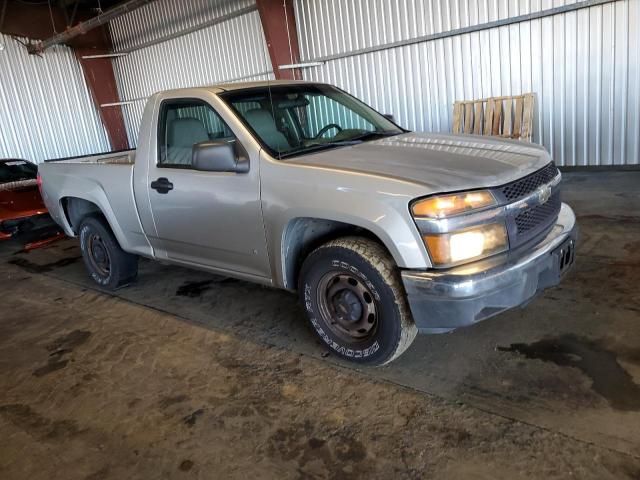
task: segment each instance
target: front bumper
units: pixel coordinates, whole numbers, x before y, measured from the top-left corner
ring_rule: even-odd
[[[568,205],[562,204],[557,221],[545,238],[537,244],[520,252],[514,252],[446,270],[414,271],[402,271],[402,277],[415,323],[421,333],[441,333],[476,323],[511,308],[525,304],[539,292],[560,282],[561,278],[572,265],[577,231],[575,214]]]

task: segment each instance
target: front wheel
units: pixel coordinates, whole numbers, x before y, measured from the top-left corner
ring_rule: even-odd
[[[131,283],[137,277],[137,256],[124,252],[119,245],[108,224],[101,218],[91,216],[84,219],[79,227],[79,235],[82,254],[85,265],[92,279],[99,285],[109,290],[113,290]]]
[[[412,319],[397,268],[393,260],[381,245],[368,239],[357,237],[346,237],[329,242],[312,252],[304,262],[301,270],[299,292],[312,326],[324,343],[336,354],[344,359],[360,363],[380,365],[390,362],[403,353],[411,344],[418,331]]]

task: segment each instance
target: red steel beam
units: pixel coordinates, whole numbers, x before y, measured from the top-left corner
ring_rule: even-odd
[[[300,53],[293,4],[292,0],[257,0],[257,5],[273,69],[276,79],[286,79],[291,80],[302,79],[302,75],[299,69],[285,70],[279,70],[278,65],[299,64]]]
[[[121,150],[129,148],[123,115],[121,107],[101,107],[102,104],[120,102],[111,58],[96,58],[86,59],[82,56],[110,53],[110,49],[98,49],[74,48],[74,52],[82,67],[85,78],[95,104],[107,133],[112,150]]]

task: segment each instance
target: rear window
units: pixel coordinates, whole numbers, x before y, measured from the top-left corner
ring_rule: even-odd
[[[29,162],[22,160],[8,160],[4,161],[0,161],[0,183],[6,183],[27,180],[36,179],[37,173],[37,166]]]

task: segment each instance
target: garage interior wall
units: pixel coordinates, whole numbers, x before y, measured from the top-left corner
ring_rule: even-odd
[[[533,140],[546,146],[559,166],[640,164],[640,1],[620,0],[547,17],[385,49],[386,44],[516,17],[568,5],[588,5],[594,2],[535,0],[359,0],[295,0],[295,9],[302,62],[325,62],[322,66],[304,69],[305,79],[336,84],[385,113],[392,113],[403,127],[421,131],[451,131],[453,101],[532,92],[537,94]],[[361,49],[378,50],[357,53]]]
[[[254,0],[224,1],[187,0],[179,2],[168,0],[159,0],[113,21],[109,25],[115,51],[130,53],[113,61],[121,100],[137,100],[123,107],[128,136],[131,146],[135,145],[146,97],[160,90],[207,85],[224,82],[262,80],[273,77],[272,69],[257,8]]]
[[[109,144],[104,127],[90,95],[79,63],[70,48],[63,46],[52,47],[40,56],[29,55],[24,45],[10,36],[0,34],[0,43],[4,48],[0,50],[0,158],[22,158],[34,162],[41,162],[48,159],[88,154],[110,150]]]

